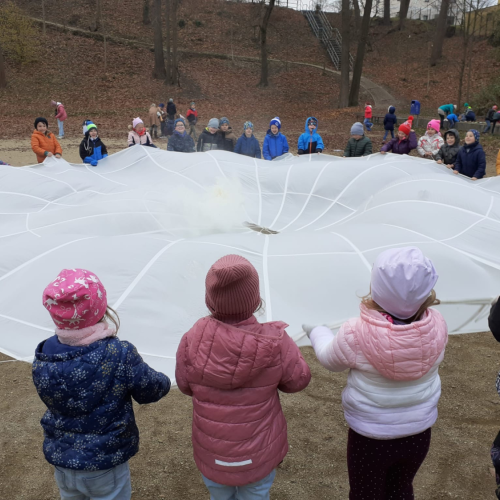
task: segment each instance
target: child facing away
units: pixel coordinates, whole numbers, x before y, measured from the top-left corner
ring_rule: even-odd
[[[195,106],[195,102],[191,102],[190,108],[188,110],[186,114],[186,117],[188,121],[189,125],[189,135],[193,137],[195,141],[197,140],[196,129],[196,124],[198,120],[198,113]]]
[[[230,125],[229,121],[227,117],[222,117],[219,121],[219,131],[217,132],[220,136],[220,149],[231,152],[234,152],[234,150],[237,139]]]
[[[466,134],[464,141],[464,145],[459,149],[453,171],[456,174],[462,174],[469,177],[473,180],[481,179],[485,175],[486,169],[486,159],[484,151],[480,143],[479,144],[480,135],[477,130],[471,129]]]
[[[32,370],[34,384],[39,396],[48,408],[41,421],[44,432],[43,450],[46,460],[55,467],[55,479],[63,499],[90,498],[127,500],[131,498],[131,486],[128,460],[139,451],[139,432],[135,421],[132,399],[141,404],[153,403],[164,397],[170,390],[170,381],[167,376],[152,369],[143,361],[133,344],[118,339],[119,317],[107,304],[107,293],[102,283],[94,273],[83,269],[65,269],[44,289],[43,302],[56,326],[55,335],[40,343],[36,349]]]
[[[296,344],[285,331],[287,324],[280,321],[259,323],[253,314],[262,307],[258,272],[249,261],[239,255],[226,255],[213,264],[206,277],[206,304],[211,314],[199,320],[182,338],[176,356],[176,381],[181,392],[192,397],[193,405],[192,439],[194,459],[213,500],[236,498],[244,500],[256,499],[269,500],[269,491],[275,478],[277,466],[282,462],[288,450],[286,421],[280,404],[279,391],[290,393],[298,392],[307,387],[311,377],[309,368]]]
[[[87,131],[80,145],[80,156],[84,163],[88,163],[93,166],[97,166],[98,161],[108,156],[107,148],[98,135],[98,131],[97,126],[93,123],[87,124]]]
[[[274,117],[270,122],[270,128],[267,132],[263,144],[263,153],[264,159],[270,161],[284,154],[289,152],[289,148],[286,136],[281,133],[281,122],[279,117]]]
[[[452,169],[454,166],[460,147],[460,137],[458,131],[454,129],[449,129],[444,135],[444,139],[445,143],[441,147],[435,157],[438,164],[444,164],[447,168]]]
[[[198,139],[197,146],[197,152],[204,152],[214,150],[222,149],[222,136],[217,133],[219,128],[219,120],[216,118],[211,118],[209,121],[207,126],[200,135]]]
[[[417,138],[412,126],[414,117],[410,116],[407,121],[400,125],[398,129],[398,136],[387,143],[381,148],[381,154],[386,154],[387,152],[391,152],[395,154],[410,154],[410,151],[417,148]]]
[[[355,122],[351,128],[351,137],[348,141],[347,145],[344,151],[344,157],[358,157],[367,156],[372,154],[372,144],[371,139],[364,135],[364,130],[363,125],[359,122]]]
[[[459,118],[458,117],[455,113],[451,113],[446,117],[445,121],[447,121],[448,129],[453,129],[456,123],[457,124],[459,122]]]
[[[195,152],[195,146],[193,138],[186,132],[185,122],[180,118],[175,121],[175,128],[173,133],[169,139],[167,147],[167,151],[171,151],[189,153]]]
[[[317,133],[318,127],[318,120],[314,117],[307,117],[305,124],[305,132],[299,136],[298,143],[298,154],[301,155],[305,154],[322,153],[324,149],[324,145],[321,136]]]
[[[138,117],[133,120],[132,126],[129,125],[128,144],[128,148],[135,145],[139,145],[157,148],[158,147],[154,144],[150,135],[147,131],[141,118]]]
[[[33,151],[36,155],[38,163],[42,163],[47,157],[55,156],[57,158],[61,158],[62,154],[62,149],[54,134],[48,131],[48,120],[43,117],[37,117],[34,123],[35,130],[34,131],[31,138],[31,146]]]
[[[64,122],[67,118],[67,113],[64,106],[61,102],[57,102],[52,100],[51,104],[55,109],[55,117],[57,121],[59,130],[59,134],[58,139],[64,139]]]
[[[253,134],[254,127],[252,122],[248,121],[244,123],[243,128],[244,132],[243,133],[238,140],[235,147],[234,152],[238,154],[244,155],[253,158],[261,159],[261,152],[260,145],[257,139]]]
[[[418,142],[417,151],[420,156],[424,158],[430,159],[434,159],[442,145],[444,144],[443,138],[441,137],[440,130],[440,120],[431,120],[428,124],[426,133],[420,138]]]
[[[330,371],[339,372],[350,369],[347,384],[341,396],[345,418],[350,428],[348,433],[347,458],[350,487],[349,500],[382,499],[413,500],[413,480],[429,449],[431,437],[431,428],[438,416],[437,405],[442,391],[438,368],[443,359],[448,337],[447,326],[441,314],[430,306],[440,304],[433,289],[438,277],[432,262],[416,247],[387,249],[378,256],[372,269],[370,295],[364,297],[360,305],[360,316],[344,323],[336,335],[326,326],[313,327],[304,325],[320,363]]]
[[[371,122],[372,116],[372,107],[368,101],[365,105],[364,112],[364,124],[366,128],[367,131],[370,132],[372,127],[373,127],[373,123]]]
[[[394,139],[394,128],[397,124],[397,118],[395,113],[396,109],[394,106],[389,106],[388,111],[384,118],[384,135],[383,140],[384,144],[390,131],[391,135],[391,138]]]

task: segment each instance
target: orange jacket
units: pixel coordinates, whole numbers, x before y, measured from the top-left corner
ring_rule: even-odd
[[[55,155],[56,154],[62,154],[62,149],[54,134],[50,132],[44,134],[34,129],[31,139],[31,144],[33,152],[36,154],[38,163],[42,163],[47,156],[47,153],[50,152]]]
[[[497,175],[500,175],[500,150],[497,156],[496,163],[496,169]]]

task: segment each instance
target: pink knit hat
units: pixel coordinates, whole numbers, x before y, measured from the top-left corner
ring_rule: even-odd
[[[226,255],[213,264],[206,277],[206,294],[205,301],[214,318],[221,320],[242,321],[252,316],[259,306],[261,300],[259,286],[259,276],[253,265],[246,259],[237,255]]]
[[[133,128],[135,129],[138,124],[141,123],[143,124],[143,122],[141,118],[138,117],[133,120]]]
[[[96,325],[103,317],[107,307],[107,296],[105,288],[95,274],[83,269],[63,269],[55,280],[46,287],[43,293],[43,305],[49,312],[54,322],[59,329],[76,330]]]
[[[436,119],[434,119],[430,121],[427,126],[427,129],[433,128],[435,131],[439,133],[440,131],[440,121]]]

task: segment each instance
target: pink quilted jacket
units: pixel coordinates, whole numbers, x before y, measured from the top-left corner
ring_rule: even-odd
[[[420,320],[411,324],[397,325],[391,323],[379,313],[360,305],[361,316],[344,323],[336,335],[326,327],[315,327],[311,333],[310,339],[319,361],[323,366],[332,371],[342,371],[350,367],[347,385],[342,395],[345,418],[353,430],[368,437],[379,439],[391,439],[416,434],[425,430],[434,424],[437,418],[437,405],[441,392],[441,385],[438,371],[448,339],[447,326],[441,314],[436,309],[428,309]]]
[[[287,427],[280,403],[278,389],[287,393],[302,391],[308,384],[311,377],[310,371],[297,346],[284,330],[288,325],[282,322],[273,322],[261,324],[253,316],[245,321],[232,325],[220,322],[211,317],[202,318],[183,336],[177,352],[176,379],[179,389],[193,399],[193,418],[192,439],[195,463],[203,475],[214,482],[229,486],[241,486],[261,480],[271,472],[284,458],[288,450]]]

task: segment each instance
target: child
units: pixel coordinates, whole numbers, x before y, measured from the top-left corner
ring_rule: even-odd
[[[221,146],[220,149],[231,152],[234,152],[234,149],[237,139],[230,126],[229,121],[227,117],[222,117],[219,122],[220,129],[217,133],[221,136],[220,141]]]
[[[347,458],[350,487],[349,500],[381,499],[413,500],[413,480],[429,449],[432,426],[437,418],[437,406],[441,392],[438,368],[443,359],[448,337],[446,324],[440,313],[430,306],[440,304],[433,289],[438,277],[432,262],[416,247],[386,249],[377,258],[371,271],[371,293],[362,299],[360,317],[352,319],[343,324],[336,335],[326,326],[313,327],[304,325],[320,363],[330,371],[339,372],[351,368],[342,397],[345,418],[350,428],[348,433]]]
[[[479,143],[480,135],[477,130],[472,129],[467,132],[464,140],[465,144],[459,149],[453,171],[456,175],[460,173],[475,180],[481,179],[485,175],[486,167],[486,160],[484,151],[482,147]]]
[[[195,152],[195,146],[193,138],[186,132],[185,124],[183,120],[179,118],[175,122],[175,129],[172,135],[169,139],[167,147],[167,151],[171,151],[189,153]]]
[[[226,255],[213,264],[206,277],[205,302],[211,314],[199,320],[182,338],[176,356],[176,381],[181,392],[192,397],[193,405],[192,439],[194,459],[213,500],[226,499],[269,499],[269,492],[274,480],[277,466],[282,462],[288,450],[286,423],[282,410],[278,391],[289,393],[299,392],[308,386],[311,376],[309,368],[296,344],[285,331],[287,324],[280,321],[259,323],[254,315],[262,306],[259,288],[259,277],[256,270],[249,261],[239,255]]]
[[[133,345],[117,338],[120,318],[107,304],[106,290],[95,274],[83,269],[65,269],[43,291],[43,305],[49,312],[56,326],[55,335],[41,342],[36,349],[32,371],[35,388],[48,409],[40,422],[44,431],[43,449],[46,460],[55,467],[55,478],[63,499],[109,498],[126,500],[131,498],[130,470],[127,461],[139,451],[139,436],[132,405],[132,398],[139,404],[154,403],[169,393],[170,381],[166,375],[156,372],[145,363]]]
[[[270,122],[270,129],[268,130],[263,143],[263,153],[264,159],[270,161],[284,154],[289,152],[289,148],[286,137],[280,132],[281,124],[279,117],[275,117]]]
[[[10,166],[11,165],[0,160],[0,165],[6,166]]]
[[[159,116],[158,109],[155,103],[152,103],[150,107],[148,116],[150,129],[149,130],[150,136],[155,138],[156,140],[158,137],[158,128],[160,125],[160,121]]]
[[[458,131],[454,129],[451,129],[444,134],[445,143],[439,150],[435,157],[438,164],[445,164],[447,168],[452,169],[454,166],[460,146],[460,139]]]
[[[381,148],[381,154],[385,154],[390,151],[395,154],[410,154],[411,150],[416,149],[417,145],[417,136],[412,128],[413,118],[411,115],[407,121],[400,125],[398,129],[398,137],[391,140]]]
[[[257,139],[253,134],[253,129],[254,127],[252,122],[248,121],[243,124],[244,132],[238,140],[236,144],[234,152],[238,154],[246,155],[252,158],[256,158],[261,159],[261,154],[260,145]]]
[[[61,158],[62,153],[62,149],[54,134],[48,131],[48,120],[42,117],[39,117],[35,120],[34,125],[35,129],[31,138],[31,146],[33,151],[36,155],[38,163],[42,163],[47,157],[55,156],[57,158]]]
[[[189,135],[193,137],[195,141],[197,140],[196,129],[196,125],[198,118],[198,113],[195,107],[195,102],[191,102],[191,104],[190,109],[186,112],[186,117],[189,123]]]
[[[128,148],[135,145],[139,145],[157,148],[153,143],[150,135],[147,131],[142,120],[138,117],[133,120],[133,125],[129,126],[128,143]]]
[[[365,110],[364,108],[365,113],[364,124],[366,128],[367,131],[370,132],[373,125],[371,121],[372,117],[372,107],[368,101],[365,105]]]
[[[474,122],[476,121],[476,117],[475,113],[469,105],[465,114],[465,121],[470,122]]]
[[[429,159],[433,159],[438,152],[441,147],[444,143],[443,139],[440,133],[440,124],[439,120],[431,120],[428,124],[426,134],[421,137],[418,142],[417,153],[422,157]]]
[[[61,102],[57,102],[52,100],[51,105],[56,108],[55,111],[55,117],[57,120],[59,130],[59,134],[58,139],[63,139],[64,137],[64,122],[67,118],[67,114],[63,105]]]
[[[500,304],[497,298],[492,304],[488,321],[490,330],[497,342],[500,342]],[[491,449],[491,457],[495,470],[497,487],[495,492],[497,499],[500,499],[500,431],[495,439],[495,440]],[[500,395],[500,373],[499,373],[496,380],[496,385],[497,391]]]
[[[351,128],[351,138],[349,139],[343,155],[345,157],[358,157],[367,156],[372,154],[372,144],[371,139],[364,135],[364,131],[363,126],[360,122],[356,122]]]
[[[223,137],[217,133],[219,126],[219,121],[216,117],[209,120],[209,121],[207,126],[200,135],[198,139],[197,147],[197,151],[200,152],[222,149],[221,141]]]
[[[318,120],[314,117],[308,117],[305,123],[305,132],[300,135],[298,142],[298,154],[301,155],[305,154],[322,153],[324,146],[321,136],[317,133],[318,127]]]
[[[383,139],[383,143],[384,145],[389,132],[391,133],[391,138],[394,139],[394,126],[397,125],[397,118],[395,114],[395,110],[396,110],[394,106],[390,106],[387,113],[384,118],[384,129],[385,131]]]
[[[489,110],[485,118],[486,123],[486,127],[484,128],[483,133],[484,134],[488,132],[491,126],[493,119],[493,117],[498,109],[496,105],[493,105]]]
[[[98,131],[97,127],[94,123],[90,123],[87,127],[87,131],[80,145],[80,156],[85,163],[89,163],[93,166],[97,166],[98,161],[108,156],[107,149],[105,145],[98,136]]]

